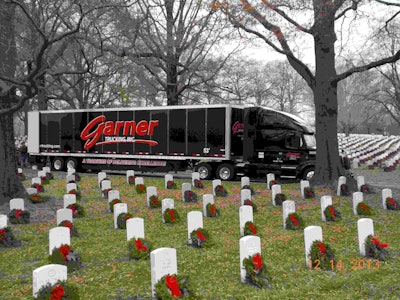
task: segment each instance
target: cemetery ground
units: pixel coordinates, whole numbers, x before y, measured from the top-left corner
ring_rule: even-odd
[[[178,190],[165,190],[163,178],[145,178],[145,186],[156,185],[159,199],[170,198],[175,199],[175,206],[181,217],[180,223],[173,225],[162,224],[161,210],[147,208],[146,194],[138,195],[133,185],[127,185],[125,175],[111,175],[112,188],[120,191],[122,203],[128,203],[128,211],[136,217],[144,218],[146,240],[151,242],[153,250],[162,247],[172,247],[177,249],[178,274],[186,274],[198,299],[400,299],[400,236],[398,232],[400,225],[400,211],[383,211],[381,203],[381,188],[391,186],[394,200],[400,200],[400,171],[382,172],[376,170],[358,169],[356,174],[365,176],[365,182],[374,186],[376,194],[364,195],[364,201],[372,207],[375,236],[381,241],[388,244],[392,259],[378,264],[358,255],[357,221],[362,217],[353,215],[351,197],[338,197],[333,191],[315,189],[315,199],[301,199],[299,183],[282,184],[282,191],[288,199],[296,201],[296,211],[304,220],[306,226],[317,225],[322,227],[323,241],[331,246],[335,253],[336,263],[330,271],[308,270],[305,260],[303,231],[284,230],[282,222],[282,206],[272,206],[271,191],[266,189],[266,183],[257,182],[250,185],[258,193],[252,198],[259,208],[254,214],[254,224],[258,227],[261,239],[261,254],[271,280],[271,289],[259,289],[240,282],[239,242],[240,236],[239,224],[240,182],[222,183],[229,193],[227,198],[215,197],[215,205],[222,212],[219,218],[204,218],[204,229],[208,230],[213,241],[213,247],[200,249],[187,246],[186,214],[192,210],[202,211],[202,195],[212,193],[212,181],[205,181],[205,189],[193,189],[199,197],[198,203],[182,203],[179,186],[191,179],[175,179]],[[101,197],[95,174],[81,174],[81,181],[77,183],[83,197],[80,201],[87,213],[86,217],[73,220],[80,237],[71,237],[71,247],[81,255],[83,268],[68,274],[68,282],[76,285],[82,299],[151,299],[151,281],[150,260],[137,261],[129,259],[125,230],[114,229],[113,216],[110,212],[107,201]],[[48,264],[48,234],[50,229],[56,226],[56,210],[62,206],[65,189],[65,172],[53,173],[56,178],[44,187],[48,202],[32,205],[25,199],[25,209],[31,211],[31,225],[10,225],[16,238],[21,241],[21,246],[14,248],[0,248],[0,299],[32,299],[32,271],[41,266]],[[325,194],[331,195],[335,206],[343,215],[339,222],[321,222],[320,199]],[[28,178],[23,184],[28,187],[33,174],[31,170],[24,169]],[[8,205],[0,208],[0,214],[9,214]]]

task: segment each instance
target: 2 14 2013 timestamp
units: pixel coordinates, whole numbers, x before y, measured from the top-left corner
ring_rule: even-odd
[[[349,266],[351,271],[372,270],[379,270],[380,266],[380,261],[377,259],[373,259],[375,260],[369,259],[360,258],[356,259],[352,259],[350,265],[346,264],[341,260],[331,260],[329,261],[330,269],[333,270],[337,270],[341,271],[348,270]],[[321,269],[321,260],[317,259],[313,261],[312,260],[308,260],[308,266],[310,269],[317,270]]]

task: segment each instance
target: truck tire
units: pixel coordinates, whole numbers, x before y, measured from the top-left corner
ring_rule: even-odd
[[[78,171],[79,165],[78,161],[77,160],[77,159],[70,157],[69,159],[68,157],[65,163],[65,167],[68,171],[69,168],[72,168],[76,170],[77,171]]]
[[[307,180],[310,181],[310,180],[313,176],[315,171],[314,167],[309,167],[305,169],[302,174],[302,178],[303,180]]]
[[[199,173],[200,175],[200,179],[203,180],[207,180],[211,178],[212,174],[212,168],[210,164],[206,163],[201,163],[196,166],[195,171]]]
[[[51,162],[51,166],[54,171],[63,171],[65,167],[64,163],[64,159],[61,157],[55,157]]]
[[[217,177],[222,180],[227,181],[231,180],[234,178],[235,174],[234,166],[230,164],[222,164],[218,166],[216,173]]]

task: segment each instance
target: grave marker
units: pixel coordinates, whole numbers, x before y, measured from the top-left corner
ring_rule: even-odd
[[[63,208],[67,208],[69,205],[77,203],[76,202],[76,195],[74,194],[65,194],[63,197]]]
[[[190,236],[192,231],[197,229],[199,228],[203,228],[203,217],[201,212],[199,211],[190,211],[187,215],[188,236],[188,240],[192,239],[191,238]]]
[[[143,184],[144,186],[144,181],[143,177],[135,177],[135,185]]]
[[[58,248],[62,245],[65,244],[70,245],[70,229],[67,227],[62,226],[58,226],[58,227],[51,228],[49,231],[49,255],[51,255],[54,248]]]
[[[75,183],[67,183],[66,188],[66,192],[67,194],[71,191],[73,190],[78,191],[77,184]]]
[[[63,265],[55,264],[48,264],[35,269],[32,274],[33,281],[32,285],[33,297],[37,299],[37,294],[40,289],[44,286],[50,283],[52,285],[59,281],[67,281],[67,266]]]
[[[126,173],[126,180],[128,184],[129,182],[129,177],[132,176],[134,177],[135,176],[134,171],[135,170],[127,170]]]
[[[133,238],[140,238],[144,239],[145,238],[144,225],[144,220],[143,218],[139,218],[135,217],[137,218],[131,218],[126,221],[126,229],[127,239],[128,241]]]
[[[165,189],[167,189],[167,185],[168,181],[173,181],[173,175],[171,174],[166,174],[164,177]]]
[[[272,202],[275,207],[276,205],[275,200],[275,196],[278,194],[282,193],[281,189],[281,185],[277,184],[276,184],[271,187],[272,193]]]
[[[248,186],[250,186],[250,178],[246,176],[242,177],[241,178],[241,188],[242,188],[247,185]]]
[[[162,200],[162,211],[161,209],[162,217],[162,222],[165,223],[164,217],[164,213],[166,209],[174,209],[174,200],[170,198],[167,198]]]
[[[74,174],[70,174],[72,175],[67,175],[66,177],[66,181],[67,183],[74,182],[75,182],[76,179]]]
[[[207,217],[207,210],[206,208],[208,203],[213,204],[214,204],[214,196],[211,194],[205,194],[202,196],[203,204],[203,216],[206,217]]]
[[[246,281],[246,271],[243,262],[244,259],[257,253],[261,253],[261,241],[260,237],[256,236],[247,236],[240,238],[239,242],[240,256],[240,270],[241,282],[245,283]]]
[[[108,203],[109,203],[114,200],[117,199],[119,200],[120,198],[120,194],[118,190],[110,190],[108,193]]]
[[[155,295],[155,291],[154,287],[157,282],[164,276],[168,274],[172,275],[177,274],[177,265],[176,248],[159,248],[154,250],[150,253],[151,275],[151,285],[153,298]]]
[[[117,221],[119,214],[124,213],[128,213],[127,204],[125,203],[118,203],[113,206],[114,213],[114,228],[117,229],[118,227]]]
[[[8,218],[7,215],[1,214],[0,215],[0,229],[6,228],[7,226],[7,222]]]
[[[68,221],[72,223],[73,223],[73,214],[72,209],[66,208],[62,209],[58,209],[56,212],[57,227],[63,221]]]
[[[328,195],[326,195],[321,197],[321,218],[323,222],[326,222],[326,217],[324,213],[325,209],[329,206],[332,205],[332,197]]]
[[[192,185],[195,186],[195,183],[194,183],[196,179],[200,180],[200,173],[198,172],[193,172],[191,176],[192,178]]]
[[[101,191],[104,191],[108,189],[111,189],[111,181],[109,180],[102,180],[101,183]]]
[[[251,190],[249,189],[241,189],[240,193],[241,199],[241,205],[244,205],[244,201],[247,200],[252,200],[251,194]]]
[[[215,192],[215,188],[219,185],[222,185],[222,183],[220,179],[216,179],[212,181],[212,188],[213,186],[212,190],[214,198],[216,196]]]
[[[34,177],[31,179],[31,183],[32,185],[36,184],[40,184],[40,185],[42,184],[41,179],[40,177]]]
[[[244,231],[245,223],[249,221],[252,222],[253,222],[253,207],[248,205],[244,205],[239,207],[239,215],[240,231],[240,235],[243,236],[244,236]]]
[[[283,228],[286,229],[286,220],[290,213],[295,213],[295,202],[291,200],[285,200],[282,204],[282,208],[283,224]]]
[[[38,193],[37,189],[35,188],[27,188],[26,190],[28,194],[29,195],[33,195]]]
[[[270,183],[271,181],[275,181],[275,174],[273,173],[268,173],[267,176],[267,189],[270,190]]]
[[[337,192],[337,196],[340,196],[341,194],[341,186],[342,184],[346,184],[346,177],[344,176],[340,176],[338,180]]]
[[[76,169],[68,167],[67,170],[67,175],[71,175],[76,173]]]
[[[301,180],[300,182],[301,196],[304,200],[305,199],[304,188],[309,187],[310,185],[308,180]]]
[[[373,220],[370,218],[362,218],[357,221],[358,238],[359,248],[359,254],[362,256],[366,256],[365,241],[368,235],[370,235],[374,236],[374,231]]]
[[[392,190],[387,188],[383,189],[382,190],[382,206],[384,210],[387,210],[386,198],[391,197],[392,197]]]
[[[182,186],[182,201],[185,202],[185,198],[184,195],[186,191],[191,191],[191,183],[183,183]]]
[[[365,184],[365,181],[364,176],[357,176],[357,191],[361,191],[361,186]]]
[[[14,209],[19,210],[17,209],[24,210],[24,199],[22,198],[14,198],[9,201],[10,209],[10,211]]]
[[[305,255],[306,265],[309,269],[310,266],[309,261],[311,257],[310,254],[312,244],[315,240],[322,241],[323,241],[322,232],[322,227],[318,226],[309,226],[304,229],[304,235],[305,251]]]
[[[150,206],[150,197],[154,195],[155,196],[157,196],[157,188],[154,186],[150,186],[146,188],[147,205],[149,208]]]
[[[363,193],[361,192],[354,192],[353,195],[353,213],[354,215],[358,215],[357,210],[357,205],[362,202],[363,202]]]
[[[98,175],[98,185],[100,189],[101,187],[101,181],[107,177],[106,173],[104,172],[99,172]]]

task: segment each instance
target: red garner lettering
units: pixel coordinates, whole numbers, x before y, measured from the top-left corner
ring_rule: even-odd
[[[83,149],[87,150],[96,145],[100,144],[105,142],[98,142],[101,136],[121,136],[119,135],[128,136],[152,136],[154,133],[154,128],[159,125],[159,120],[152,120],[150,121],[142,120],[137,123],[134,121],[109,121],[105,122],[107,118],[103,115],[100,115],[88,123],[86,127],[82,131],[80,136],[82,140],[86,141]],[[132,142],[148,144],[154,146],[158,144],[156,141],[148,140],[140,140],[132,139]]]

